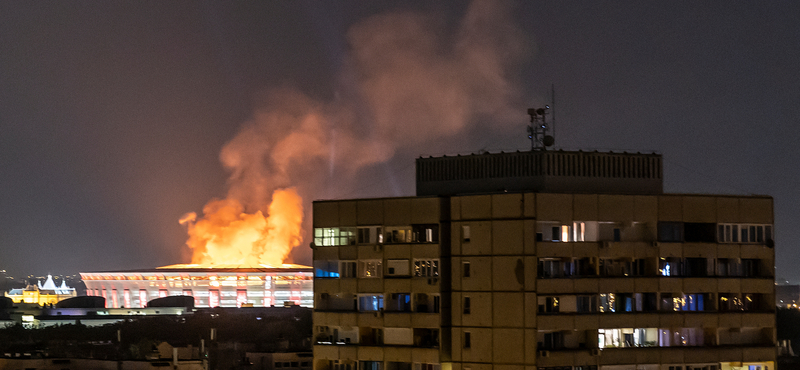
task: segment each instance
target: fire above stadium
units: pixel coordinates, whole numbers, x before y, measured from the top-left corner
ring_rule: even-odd
[[[303,217],[302,199],[293,188],[275,190],[266,216],[260,211],[246,214],[244,205],[235,198],[219,199],[208,202],[203,210],[203,217],[199,219],[193,212],[184,215],[179,222],[188,227],[189,240],[185,243],[193,252],[191,267],[246,267],[259,268],[265,266],[281,266],[291,250],[302,242],[301,228]]]

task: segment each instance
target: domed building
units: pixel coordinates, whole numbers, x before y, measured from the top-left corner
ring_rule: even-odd
[[[5,293],[5,296],[11,298],[14,303],[35,303],[42,306],[56,303],[62,300],[77,296],[76,290],[67,286],[65,281],[62,280],[61,286],[57,286],[53,280],[52,275],[48,275],[47,279],[43,285],[39,280],[36,285],[29,285],[23,289],[13,289]]]

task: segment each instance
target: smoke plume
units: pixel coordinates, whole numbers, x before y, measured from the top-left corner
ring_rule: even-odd
[[[201,220],[187,219],[190,237],[187,245],[193,249],[196,263],[262,262],[267,249],[280,250],[270,261],[286,260],[292,248],[301,244],[302,196],[307,202],[318,197],[323,188],[350,185],[346,182],[331,183],[330,173],[335,172],[338,178],[348,178],[360,169],[390,160],[402,145],[422,146],[440,142],[471,128],[479,118],[486,118],[501,130],[507,122],[519,123],[518,91],[512,82],[516,67],[527,52],[521,33],[514,25],[509,4],[493,1],[473,1],[454,30],[430,15],[407,12],[376,15],[352,26],[347,33],[349,54],[339,80],[350,91],[335,101],[321,101],[291,88],[273,89],[253,116],[223,148],[219,158],[230,174],[227,199],[208,202]],[[236,238],[243,238],[250,247],[230,253],[219,250]],[[293,205],[297,213],[283,210]],[[305,259],[303,253],[296,254],[295,259]],[[221,229],[219,237],[210,229]],[[277,202],[284,203],[282,207],[273,207]]]

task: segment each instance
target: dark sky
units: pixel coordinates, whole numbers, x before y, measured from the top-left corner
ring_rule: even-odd
[[[307,168],[325,174],[308,178],[322,185],[305,186],[304,196],[308,199],[413,195],[413,161],[416,156],[527,149],[525,109],[548,102],[551,84],[556,88],[556,147],[562,149],[656,151],[664,154],[665,191],[685,193],[769,194],[775,198],[777,275],[797,282],[800,254],[792,240],[798,239],[800,166],[797,141],[800,136],[800,6],[797,2],[529,1],[508,4],[510,17],[469,24],[471,9],[469,2],[323,1],[260,2],[140,1],[0,2],[0,268],[18,275],[143,268],[186,262],[186,231],[177,221],[187,211],[199,212],[210,198],[227,196],[229,173],[220,162],[220,151],[250,122],[257,122],[268,137],[282,138],[295,128],[290,124],[272,126],[258,115],[286,108],[287,100],[274,99],[275,91],[295,90],[336,119],[319,131],[324,138],[353,136],[392,147],[378,159],[352,169],[328,152]],[[432,119],[411,131],[401,129],[426,117],[442,117],[438,109],[464,117],[449,127]],[[454,85],[471,91],[437,107],[421,99],[442,96]],[[408,36],[380,49],[384,27],[395,27]],[[437,63],[403,63],[406,48]],[[395,103],[385,110],[375,92],[388,88]],[[410,18],[423,25],[419,34],[403,29]],[[395,65],[402,72],[387,80],[383,65]],[[500,64],[501,77],[475,67]],[[386,129],[395,115],[397,132]],[[432,75],[445,77],[424,87]],[[351,115],[355,124],[340,122]],[[495,38],[482,40],[484,30]]]

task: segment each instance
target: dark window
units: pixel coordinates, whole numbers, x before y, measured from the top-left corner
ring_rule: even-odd
[[[682,242],[683,240],[682,235],[683,227],[682,223],[678,222],[658,222],[658,240],[661,242]]]
[[[583,295],[577,297],[577,312],[582,313],[589,313],[597,311],[597,296]]]
[[[684,264],[684,276],[695,277],[703,277],[707,276],[707,260],[704,258],[686,258]]]
[[[617,242],[621,241],[621,230],[618,228],[614,228],[613,233],[613,237],[615,242]]]
[[[463,347],[466,348],[471,348],[471,333],[469,332],[465,332],[464,335],[464,340]]]
[[[556,349],[564,347],[563,334],[560,332],[553,332],[549,333],[545,333],[543,342],[539,343],[539,348],[544,349]]]
[[[560,241],[561,234],[560,227],[556,226],[555,226],[553,227],[552,228],[552,241]]]
[[[462,266],[463,268],[463,277],[470,277],[471,275],[470,266],[470,262],[463,262]]]
[[[705,242],[712,243],[716,242],[716,224],[712,223],[688,223],[684,223],[684,240],[687,242]]]
[[[759,272],[759,268],[760,262],[758,259],[742,259],[742,276],[747,277],[756,277],[760,276]]]
[[[470,314],[471,312],[471,301],[470,297],[464,297],[463,304],[463,313],[466,314]]]
[[[641,298],[642,299],[640,311],[645,312],[653,312],[657,311],[657,303],[658,305],[657,293],[642,293]]]

